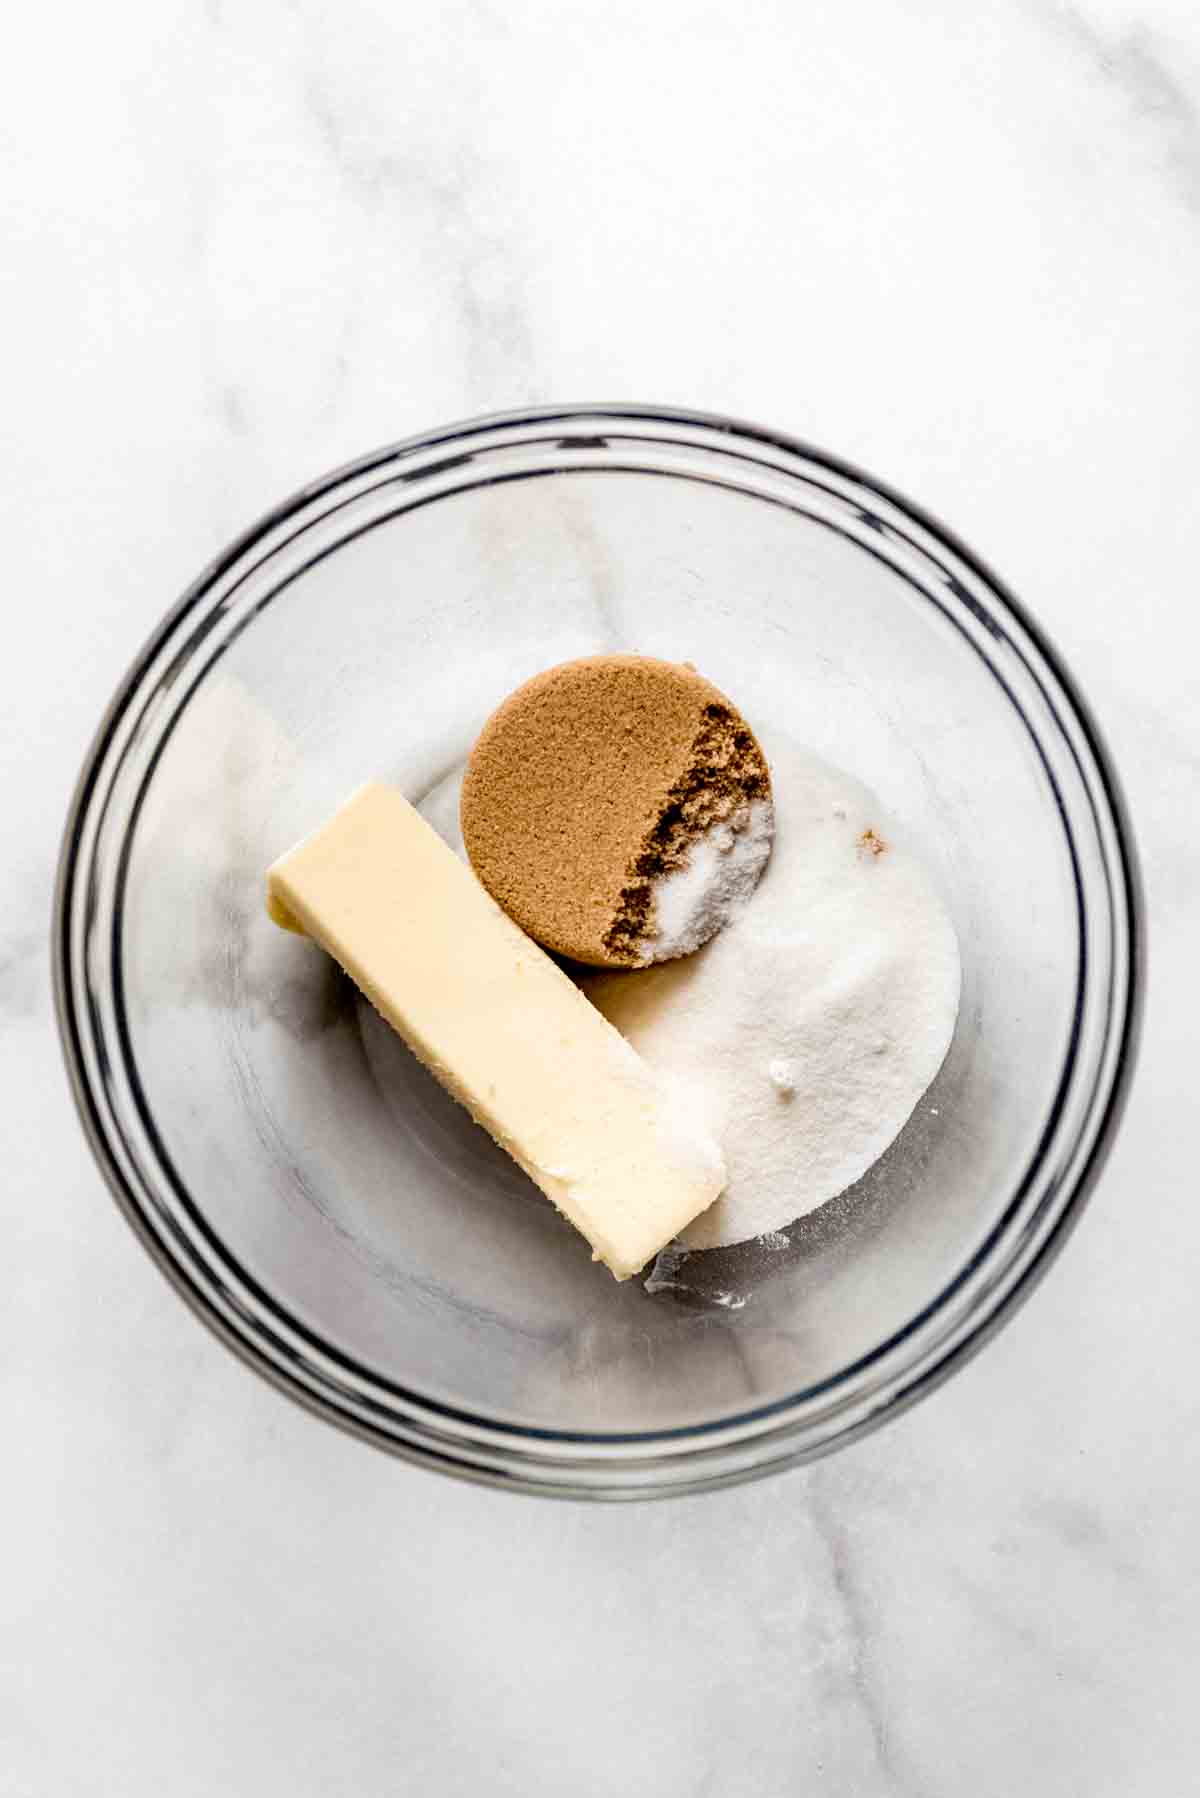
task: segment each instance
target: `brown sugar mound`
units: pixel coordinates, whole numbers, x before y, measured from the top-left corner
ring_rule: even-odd
[[[462,791],[460,824],[475,873],[496,900],[530,936],[554,952],[589,965],[612,967],[644,965],[654,930],[654,880],[684,865],[692,841],[715,825],[744,816],[750,802],[771,799],[767,762],[751,729],[724,694],[688,666],[634,655],[604,655],[565,663],[535,676],[506,699],[487,722],[471,752]]]

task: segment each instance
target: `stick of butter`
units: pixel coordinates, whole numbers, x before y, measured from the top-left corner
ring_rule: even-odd
[[[558,966],[509,919],[466,866],[398,792],[373,782],[358,790],[328,823],[272,865],[267,874],[267,908],[278,925],[308,934],[333,956],[422,1062],[496,1139],[585,1237],[618,1279],[629,1278],[719,1195],[726,1179],[716,1142],[684,1116],[680,1102]]]

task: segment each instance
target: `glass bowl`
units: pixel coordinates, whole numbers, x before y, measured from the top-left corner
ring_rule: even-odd
[[[1107,753],[1069,675],[1027,615],[971,553],[924,513],[870,477],[785,436],[700,413],[601,405],[520,412],[452,426],[383,450],[311,484],[217,558],[163,622],[116,695],[87,759],[67,825],[55,911],[56,993],[65,1053],[83,1122],[103,1174],[143,1243],[199,1315],[252,1366],[323,1417],[425,1465],[531,1492],[614,1498],[694,1490],[757,1475],[843,1444],[933,1387],[1010,1313],[1061,1245],[1106,1154],[1130,1075],[1139,1013],[1141,916],[1131,831]],[[264,868],[369,776],[392,780],[452,836],[462,762],[485,715],[526,675],[568,657],[621,649],[691,661],[733,696],[768,742],[792,738],[869,783],[931,867],[957,922],[965,974],[959,1024],[943,1071],[892,1148],[854,1189],[773,1239],[689,1258],[670,1280],[616,1284],[507,1158],[452,1104],[319,950],[272,927],[262,906]]]

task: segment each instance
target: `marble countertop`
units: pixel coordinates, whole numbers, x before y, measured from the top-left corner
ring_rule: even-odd
[[[0,1567],[0,1793],[4,1797],[553,1793],[585,1798],[769,1798],[793,1792],[934,1798],[1177,1798],[1200,1778],[1200,1437],[1197,1177],[1188,1131],[1198,1062],[1200,405],[1200,15],[1192,0],[840,0],[839,4],[482,0],[422,8],[326,0],[121,0],[113,7],[27,10],[0,69],[5,400],[0,1033],[8,1165],[0,1190],[8,1279],[0,1333],[6,1517]],[[1141,1070],[1116,1152],[1067,1253],[1009,1328],[939,1393],[882,1433],[816,1467],[715,1496],[614,1510],[516,1499],[417,1472],[321,1426],[253,1377],[187,1314],[116,1215],[75,1126],[51,1018],[46,937],[58,831],[87,738],[125,664],[167,605],[217,548],[284,492],[353,454],[436,422],[530,401],[587,398],[678,401],[772,422],[861,462],[944,516],[1017,588],[1059,642],[1098,711],[1130,793],[1149,885],[1152,972]]]

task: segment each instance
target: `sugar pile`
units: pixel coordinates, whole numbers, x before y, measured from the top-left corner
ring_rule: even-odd
[[[690,1249],[714,1248],[770,1233],[821,1205],[860,1178],[895,1138],[940,1067],[953,1035],[960,993],[960,963],[953,925],[923,866],[892,832],[872,794],[847,775],[799,751],[771,746],[775,835],[773,852],[757,889],[717,937],[693,955],[638,971],[588,975],[583,989],[652,1066],[676,1081],[681,1101],[718,1134],[729,1168],[725,1193],[689,1227],[682,1241]]]
[[[766,799],[749,803],[727,821],[714,824],[691,843],[685,865],[653,881],[653,929],[639,946],[644,961],[655,962],[690,954],[716,934],[743,905],[755,889],[771,851],[774,826],[773,805]]]

